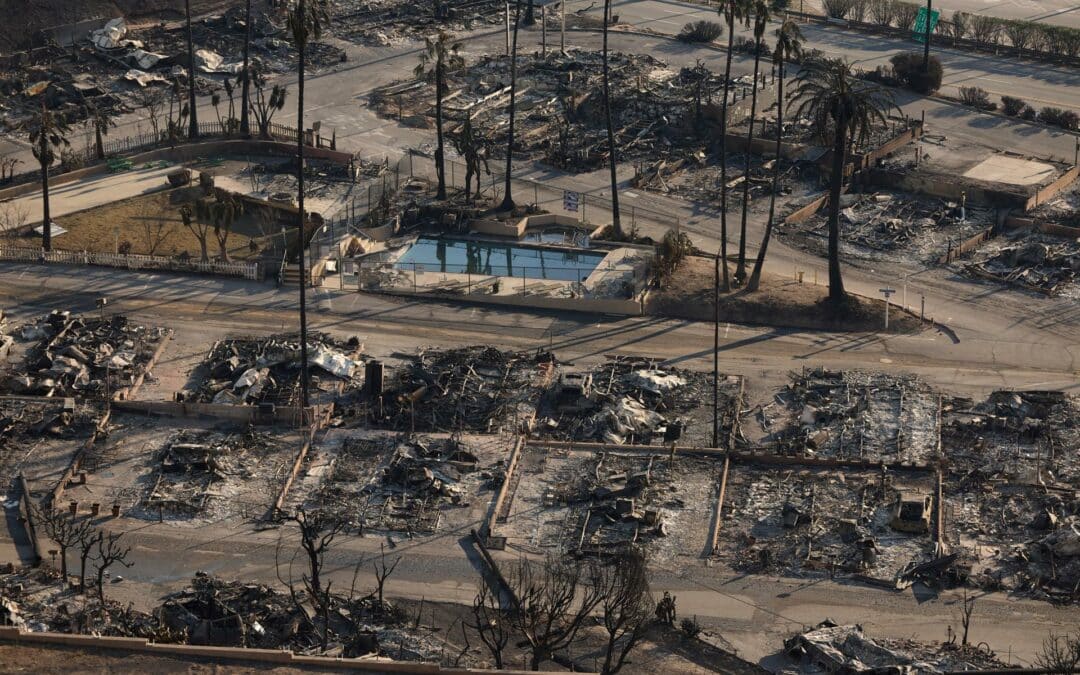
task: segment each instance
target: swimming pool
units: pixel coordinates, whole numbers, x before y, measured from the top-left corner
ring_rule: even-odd
[[[607,254],[535,248],[501,244],[492,242],[428,237],[420,237],[394,264],[401,269],[409,270],[416,266],[419,271],[535,278],[565,281],[584,281]]]

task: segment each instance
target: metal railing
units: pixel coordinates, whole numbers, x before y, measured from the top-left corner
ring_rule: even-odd
[[[648,260],[630,264],[600,263],[594,268],[553,265],[515,265],[497,262],[472,264],[395,262],[382,260],[371,262],[345,260],[339,273],[339,288],[343,290],[389,290],[419,293],[432,292],[466,295],[477,294],[541,295],[553,293],[564,294],[568,297],[583,297],[589,293],[585,283],[595,274],[614,274],[612,281],[596,280],[588,284],[592,292],[632,298],[640,285],[648,280]]]
[[[516,196],[515,201],[519,203],[532,203],[548,212],[575,217],[584,222],[602,222],[611,218],[612,202],[610,198],[586,191],[571,190],[565,187],[530,179],[511,177],[511,188]],[[625,228],[633,229],[638,220],[676,229],[681,227],[681,218],[660,206],[654,206],[640,199],[620,199],[619,211]],[[489,167],[492,171],[481,174],[480,195],[491,199],[497,204],[504,194],[505,186],[505,173],[494,168],[498,161],[492,160]],[[406,156],[410,176],[420,176],[430,179],[436,175],[434,158],[411,149]],[[463,188],[466,171],[465,165],[458,160],[446,159],[446,180],[449,188]],[[568,191],[574,194],[576,201],[566,199]],[[572,181],[574,176],[566,176],[566,181]],[[475,179],[471,188],[476,189]]]

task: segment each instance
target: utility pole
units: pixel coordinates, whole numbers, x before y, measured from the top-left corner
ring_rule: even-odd
[[[929,60],[931,37],[932,15],[932,0],[927,0],[927,9],[925,29],[923,69],[924,73],[929,73]]]
[[[560,52],[564,57],[566,53],[565,46],[566,15],[565,12],[566,0],[562,0],[560,3],[561,25],[560,46]]]

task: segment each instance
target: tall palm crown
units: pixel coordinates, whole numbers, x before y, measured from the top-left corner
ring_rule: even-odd
[[[775,31],[776,41],[772,56],[774,62],[778,67],[800,56],[802,52],[802,42],[804,38],[798,25],[791,18],[785,18],[781,26]]]
[[[809,118],[817,135],[826,142],[831,142],[833,155],[830,181],[828,231],[829,299],[835,308],[842,309],[846,304],[847,297],[844,290],[839,261],[839,232],[840,198],[843,186],[847,151],[853,143],[865,143],[876,124],[886,124],[888,112],[896,106],[891,93],[874,84],[854,78],[850,63],[842,59],[823,59],[804,64],[796,78],[795,97],[798,103],[796,117]]]
[[[419,62],[414,71],[416,78],[422,78],[430,73],[434,75],[436,90],[436,124],[437,134],[436,167],[438,182],[437,199],[446,199],[445,156],[443,126],[443,99],[447,92],[446,76],[448,71],[460,69],[464,66],[464,60],[460,53],[460,44],[452,42],[452,36],[441,29],[435,37],[425,37],[425,48],[420,54]]]
[[[722,4],[718,10],[720,14],[725,20],[730,30],[735,24],[741,22],[744,26],[749,27],[750,23],[750,18],[753,13],[754,0],[728,0]]]
[[[51,251],[51,221],[49,197],[49,181],[48,170],[57,157],[57,151],[69,147],[70,143],[67,139],[70,129],[65,118],[47,109],[43,103],[40,111],[33,119],[29,136],[33,154],[41,167],[43,218],[42,225],[42,248],[46,251]]]
[[[855,77],[850,63],[842,59],[820,59],[804,64],[796,78],[794,97],[798,103],[794,116],[809,118],[818,137],[824,141],[833,141],[837,124],[842,119],[847,143],[864,144],[875,126],[886,125],[889,111],[897,107],[891,91]]]

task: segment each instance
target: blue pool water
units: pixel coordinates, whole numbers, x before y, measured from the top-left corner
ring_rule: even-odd
[[[396,265],[401,269],[410,270],[415,265],[422,266],[425,272],[466,273],[484,275],[537,278],[564,281],[583,281],[599,264],[606,254],[533,248],[487,242],[425,237],[420,237],[397,261]]]

